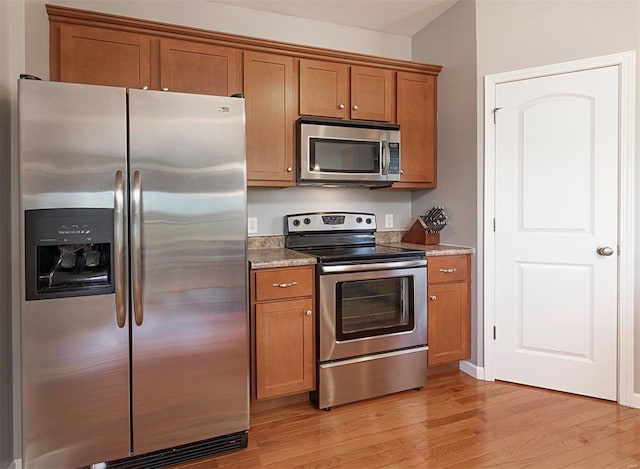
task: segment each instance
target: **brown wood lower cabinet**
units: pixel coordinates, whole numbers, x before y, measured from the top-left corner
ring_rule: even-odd
[[[313,390],[315,386],[315,323],[314,290],[314,266],[255,270],[251,272],[251,320],[252,342],[252,397],[258,400],[279,397]]]
[[[429,366],[441,364],[470,358],[470,255],[457,255],[453,256],[430,257],[428,261],[428,362]]]

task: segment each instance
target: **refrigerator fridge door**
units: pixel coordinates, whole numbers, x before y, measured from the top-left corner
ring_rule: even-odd
[[[116,174],[126,176],[126,95],[124,89],[26,80],[19,81],[19,129],[22,278],[21,314],[22,434],[22,463],[25,468],[81,467],[96,462],[125,457],[130,454],[129,385],[129,329],[125,310],[118,317],[116,310],[115,279],[110,259],[118,249],[114,242],[113,223],[95,221],[113,215],[116,192]],[[77,275],[85,279],[96,272],[100,269],[102,290],[97,293],[91,282],[70,282],[73,288],[65,290],[55,278]],[[27,210],[35,223],[25,234],[25,214]],[[25,285],[27,276],[33,284],[41,286],[28,295]],[[102,227],[99,240],[93,230]],[[45,284],[47,268],[50,272],[49,284]],[[118,304],[125,308],[125,299]]]
[[[132,372],[133,452],[139,454],[249,429],[248,342],[248,324],[246,300],[246,193],[244,99],[136,90],[129,90],[131,220]]]

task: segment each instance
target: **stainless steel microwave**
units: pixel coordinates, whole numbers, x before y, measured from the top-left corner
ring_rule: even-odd
[[[337,119],[325,119],[310,117],[303,117],[298,120],[297,144],[298,150],[298,185],[376,186],[387,186],[400,179],[400,130],[399,125],[360,121],[348,121]]]

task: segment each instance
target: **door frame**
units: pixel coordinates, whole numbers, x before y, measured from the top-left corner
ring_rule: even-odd
[[[621,53],[484,76],[484,206],[483,225],[484,276],[483,295],[484,321],[484,379],[490,381],[495,380],[495,347],[492,339],[495,320],[495,236],[494,232],[496,167],[495,128],[492,124],[496,90],[498,84],[611,66],[618,66],[620,71],[619,170],[618,209],[619,218],[618,235],[619,248],[618,265],[618,363],[617,402],[622,405],[640,408],[640,393],[634,393],[634,249],[635,231],[634,226],[635,164],[635,50]]]

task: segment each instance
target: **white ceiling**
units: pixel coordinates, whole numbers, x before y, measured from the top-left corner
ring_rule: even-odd
[[[363,28],[408,37],[412,36],[458,1],[459,0],[209,0],[214,2],[297,17]]]

